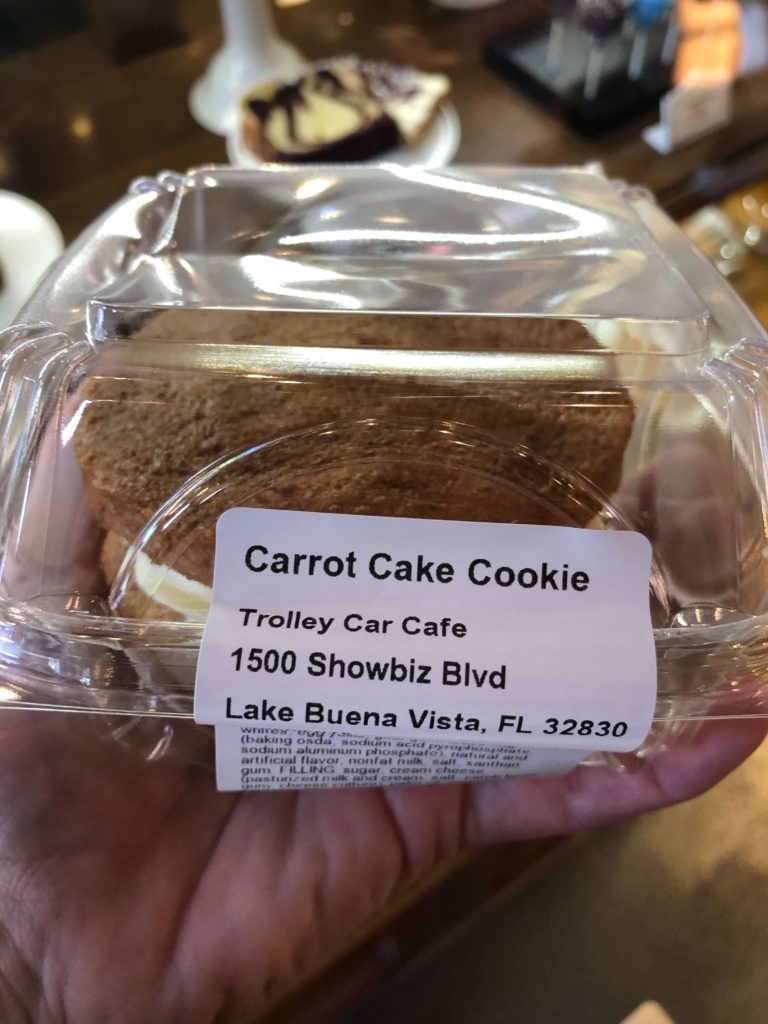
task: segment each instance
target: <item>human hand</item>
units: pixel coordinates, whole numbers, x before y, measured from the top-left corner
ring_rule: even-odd
[[[628,774],[601,768],[579,768],[564,777],[416,787],[237,794],[216,793],[212,773],[202,765],[210,754],[209,733],[186,722],[173,726],[175,756],[147,762],[138,752],[156,743],[163,723],[127,721],[115,740],[96,716],[0,712],[0,1012],[3,1022],[147,1024],[251,1021],[265,998],[323,959],[399,890],[463,847],[574,831],[606,823],[692,797],[717,782],[759,745],[767,727],[759,720],[712,721],[692,737]]]
[[[380,789],[234,794],[217,794],[211,769],[211,733],[184,721],[175,724],[168,757],[145,758],[171,726],[151,719],[112,721],[104,717],[0,710],[0,1020],[13,1024],[27,1020],[42,1024],[147,1024],[251,1021],[264,999],[319,962],[393,896],[460,849],[501,841],[539,837],[592,827],[689,798],[711,786],[742,761],[762,740],[766,727],[760,720],[713,721],[630,773],[590,767],[556,778]],[[56,549],[61,557],[59,584],[64,591],[96,593],[93,525],[83,516],[61,514]],[[4,584],[23,590],[37,583],[36,551],[45,550],[47,519],[14,546],[15,559],[5,566]],[[656,531],[658,495],[644,480],[636,511]],[[32,490],[31,507],[47,507]],[[82,505],[81,494],[70,496],[76,512]],[[65,478],[79,480],[74,463]]]

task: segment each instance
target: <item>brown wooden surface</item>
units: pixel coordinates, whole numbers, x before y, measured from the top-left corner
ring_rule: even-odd
[[[69,240],[124,191],[132,176],[226,159],[223,141],[196,125],[186,108],[187,93],[220,41],[214,0],[187,0],[182,11],[188,42],[117,67],[90,36],[80,33],[0,61],[0,185],[32,196],[52,211]],[[582,140],[490,72],[481,63],[481,46],[490,35],[540,16],[541,6],[534,0],[511,0],[477,12],[453,12],[435,7],[427,0],[313,0],[276,11],[281,32],[311,58],[350,51],[446,72],[453,79],[454,101],[462,122],[461,162],[550,164],[602,160],[610,174],[649,186],[680,213],[687,212],[702,188],[721,193],[730,187],[735,156],[752,162],[752,178],[768,164],[768,72],[738,83],[735,123],[726,130],[666,158],[655,154],[638,136],[643,123],[635,121],[595,142]]]

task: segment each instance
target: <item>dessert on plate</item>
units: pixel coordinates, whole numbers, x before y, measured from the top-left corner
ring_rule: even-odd
[[[359,162],[382,155],[401,144],[411,145],[419,140],[432,122],[440,103],[448,95],[449,83],[447,77],[380,62],[362,61],[354,56],[316,63],[295,81],[270,80],[247,92],[241,103],[242,134],[245,144],[256,157],[267,162]]]

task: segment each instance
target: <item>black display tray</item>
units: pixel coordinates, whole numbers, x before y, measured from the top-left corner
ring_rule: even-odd
[[[667,35],[666,24],[654,25],[648,34],[646,57],[640,77],[636,80],[629,79],[627,72],[634,39],[625,33],[617,33],[606,41],[603,48],[603,73],[594,99],[589,100],[584,97],[584,81],[591,50],[595,47],[595,39],[577,25],[569,22],[563,26],[564,35],[559,60],[548,66],[550,26],[548,21],[525,32],[506,34],[490,39],[485,46],[485,60],[490,68],[516,85],[532,99],[558,114],[565,122],[584,135],[593,137],[654,108],[662,96],[672,88],[672,65],[662,63],[661,57]]]

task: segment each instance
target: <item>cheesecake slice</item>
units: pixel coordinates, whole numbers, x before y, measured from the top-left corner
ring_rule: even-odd
[[[380,155],[400,144],[400,134],[394,120],[371,93],[363,76],[347,62],[339,61],[314,68],[294,82],[269,81],[250,91],[242,100],[243,134],[246,145],[259,158],[268,162],[360,162]]]

